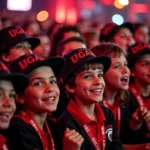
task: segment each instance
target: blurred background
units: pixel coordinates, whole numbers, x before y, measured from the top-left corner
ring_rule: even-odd
[[[21,19],[29,19],[31,20],[36,18],[39,21],[44,22],[48,19],[49,20],[54,20],[59,23],[61,23],[76,24],[78,20],[88,20],[98,22],[103,22],[103,23],[112,21],[118,24],[120,24],[126,21],[137,22],[135,21],[149,22],[150,10],[150,0],[0,0],[0,17],[4,17],[8,15],[13,18],[14,22],[21,22]]]

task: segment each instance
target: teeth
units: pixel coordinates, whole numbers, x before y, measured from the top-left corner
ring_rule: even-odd
[[[97,89],[92,91],[96,92],[100,92],[102,90],[99,89]]]
[[[8,117],[9,117],[10,113],[1,113],[1,115]]]
[[[44,101],[50,101],[48,100],[53,101],[55,100],[55,97],[51,97],[49,98],[45,98]]]
[[[55,98],[53,97],[51,97],[50,100],[54,101]]]

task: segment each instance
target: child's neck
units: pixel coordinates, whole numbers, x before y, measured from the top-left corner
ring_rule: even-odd
[[[135,80],[133,83],[133,85],[139,93],[141,96],[146,97],[150,96],[150,84],[145,86],[144,86],[137,81]]]
[[[109,88],[110,87],[105,87],[104,99],[103,97],[103,99],[107,101],[107,103],[113,106],[115,103],[117,91],[115,91]]]
[[[76,101],[77,104],[88,117],[92,120],[97,121],[97,118],[95,112],[95,103],[88,105],[83,104],[81,101]]]
[[[44,123],[46,119],[47,113],[39,114],[33,112],[29,110],[26,111],[30,113],[30,115],[31,115],[38,126],[39,128],[43,129]]]

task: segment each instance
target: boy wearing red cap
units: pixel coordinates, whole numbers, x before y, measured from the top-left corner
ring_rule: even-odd
[[[29,82],[27,78],[24,76],[20,74],[11,74],[7,67],[0,61],[0,149],[3,150],[8,150],[13,149],[11,145],[7,139],[8,138],[3,135],[5,135],[3,131],[7,129],[9,127],[10,121],[16,109],[15,98],[15,94],[18,92],[22,92],[27,86]],[[21,86],[20,84],[21,82]]]
[[[0,31],[0,57],[5,64],[8,65],[9,65],[10,62],[23,55],[28,53],[32,53],[31,49],[32,50],[40,44],[40,40],[38,38],[30,37],[26,34],[24,30],[19,26],[12,26],[5,28],[1,30]]]
[[[130,102],[132,106],[131,111],[134,112],[137,108],[142,107],[146,107],[149,111],[150,109],[150,44],[144,43],[136,43],[128,49],[128,61],[129,67],[131,71],[131,80],[129,89],[131,94],[130,98],[131,98]],[[133,114],[132,119],[133,120],[130,124],[130,127],[134,130],[136,131],[136,137],[139,137],[134,139],[133,140],[132,142],[140,144],[145,143],[150,143],[150,125],[149,121],[145,121],[143,124],[141,120],[138,120],[138,112],[137,112]]]
[[[65,55],[66,64],[61,76],[67,92],[70,99],[70,102],[68,106],[66,111],[59,117],[57,122],[58,130],[58,135],[61,142],[63,138],[63,133],[65,132],[66,128],[73,129],[80,133],[84,137],[84,141],[81,145],[81,150],[95,150],[93,149],[100,150],[98,149],[107,150],[121,150],[122,146],[117,134],[115,126],[114,118],[112,112],[106,108],[99,105],[103,98],[103,94],[105,86],[105,82],[104,81],[103,76],[110,66],[111,62],[110,58],[106,56],[101,56],[96,57],[91,51],[87,49],[81,48],[82,49],[77,49]]]
[[[133,45],[134,43],[135,45],[135,41],[133,37],[132,33],[134,29],[134,28],[133,24],[129,22],[126,22],[120,25],[118,25],[114,23],[109,23],[104,26],[101,31],[100,38],[100,42],[110,42],[115,43],[119,45],[124,49],[127,50],[129,46]]]

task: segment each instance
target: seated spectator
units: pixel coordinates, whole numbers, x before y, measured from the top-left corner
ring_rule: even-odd
[[[8,66],[10,63],[10,62],[23,55],[28,53],[32,53],[32,50],[37,46],[40,44],[40,40],[38,38],[30,37],[26,34],[24,30],[19,26],[10,26],[10,27],[0,30],[0,57],[3,62]]]

